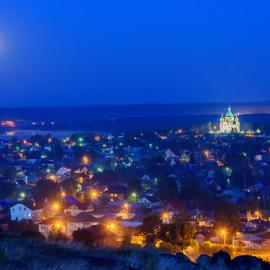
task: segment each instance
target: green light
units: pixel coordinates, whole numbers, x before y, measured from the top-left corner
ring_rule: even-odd
[[[97,172],[102,173],[103,172],[103,168],[102,167],[98,167],[97,170]]]
[[[19,198],[22,200],[24,200],[26,196],[25,192],[20,192],[19,194]]]
[[[137,193],[135,192],[131,192],[133,193],[130,193],[129,197],[129,201],[134,202],[136,202],[137,198]]]
[[[232,169],[229,167],[225,167],[224,170],[224,172],[228,177],[231,176],[232,172]]]
[[[78,140],[79,142],[83,142],[85,140],[81,137],[79,137]]]

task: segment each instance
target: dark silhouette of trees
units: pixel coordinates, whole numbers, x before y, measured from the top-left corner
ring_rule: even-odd
[[[176,181],[176,179],[172,177],[169,177],[163,178],[162,177],[158,179],[157,186],[157,194],[159,198],[163,201],[168,201],[176,199],[178,196],[178,189]]]
[[[192,240],[193,240],[195,233],[195,228],[186,220],[181,218],[176,218],[173,223],[169,224],[163,224],[160,229],[159,238],[165,242],[169,243],[173,246],[178,246],[182,251],[190,245]]]
[[[54,241],[59,242],[57,241],[66,242],[68,240],[67,236],[60,230],[55,230],[57,229],[50,231],[48,236],[48,240],[50,241]]]
[[[230,235],[232,235],[239,231],[240,227],[240,217],[239,213],[234,205],[228,202],[224,201],[220,202],[219,203],[217,209],[216,207],[215,216],[215,221],[214,228],[215,230],[219,230],[223,229],[229,231],[230,231]]]
[[[23,231],[21,235],[22,235],[23,238],[29,238],[41,240],[45,240],[44,234],[43,236],[39,231],[35,230],[29,230],[31,229]]]
[[[73,239],[74,242],[78,242],[83,244],[87,246],[92,246],[96,238],[93,233],[89,229],[85,228],[81,228],[83,229],[79,229],[75,231],[74,231],[72,235]]]
[[[145,236],[146,244],[146,245],[151,246],[153,246],[154,245],[157,238],[160,230],[161,224],[162,223],[160,217],[156,215],[148,215],[150,216],[146,216],[143,220],[143,224],[141,226],[141,230]]]

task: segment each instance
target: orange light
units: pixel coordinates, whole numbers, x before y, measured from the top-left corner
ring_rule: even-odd
[[[107,229],[111,230],[115,229],[115,224],[114,223],[110,223],[107,225]]]
[[[165,219],[167,219],[169,216],[170,215],[166,212],[162,214],[162,217]]]
[[[224,229],[223,228],[220,232],[224,237],[227,233],[228,232]]]
[[[101,139],[102,138],[98,135],[97,134],[94,138],[95,141],[99,142]]]
[[[88,156],[83,156],[82,159],[82,163],[85,165],[89,164],[90,160]]]
[[[98,196],[98,192],[94,190],[93,189],[90,193],[90,195],[93,200],[97,198]]]
[[[55,210],[59,210],[60,207],[59,203],[55,203],[54,202],[53,207]]]
[[[56,182],[57,176],[53,174],[50,175],[46,177],[53,182]]]

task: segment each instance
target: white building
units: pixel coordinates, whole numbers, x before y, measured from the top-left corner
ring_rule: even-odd
[[[10,219],[13,221],[30,220],[32,220],[32,210],[25,205],[21,203],[18,203],[10,207]]]
[[[239,133],[240,131],[240,123],[238,115],[232,113],[231,108],[232,107],[228,107],[228,110],[226,114],[221,116],[220,121],[220,132],[223,133]]]

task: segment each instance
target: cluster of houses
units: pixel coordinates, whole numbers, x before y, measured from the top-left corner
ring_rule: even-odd
[[[139,228],[146,214],[159,214],[165,224],[171,222],[173,216],[181,211],[179,204],[183,203],[182,194],[186,181],[194,178],[200,181],[202,187],[209,190],[216,198],[227,200],[237,206],[242,205],[251,198],[255,201],[257,209],[267,210],[270,202],[270,185],[267,184],[270,179],[270,145],[268,136],[252,134],[237,134],[227,135],[205,134],[198,132],[185,132],[180,129],[158,132],[127,134],[77,134],[60,139],[52,136],[34,136],[30,138],[5,140],[0,141],[0,182],[4,188],[0,193],[0,229],[7,230],[10,222],[30,221],[37,225],[39,232],[46,236],[54,229],[60,230],[69,237],[79,228],[85,228],[113,221],[125,228]],[[214,221],[211,209],[200,209],[191,204],[188,208],[190,219],[198,229],[200,241],[207,238]],[[266,231],[268,221],[260,217],[243,221],[243,233],[255,235]],[[178,198],[161,198],[159,180],[169,178],[176,182]],[[258,224],[253,220],[264,221],[266,225]],[[247,246],[258,247],[251,241]],[[43,184],[46,190],[39,189]]]

